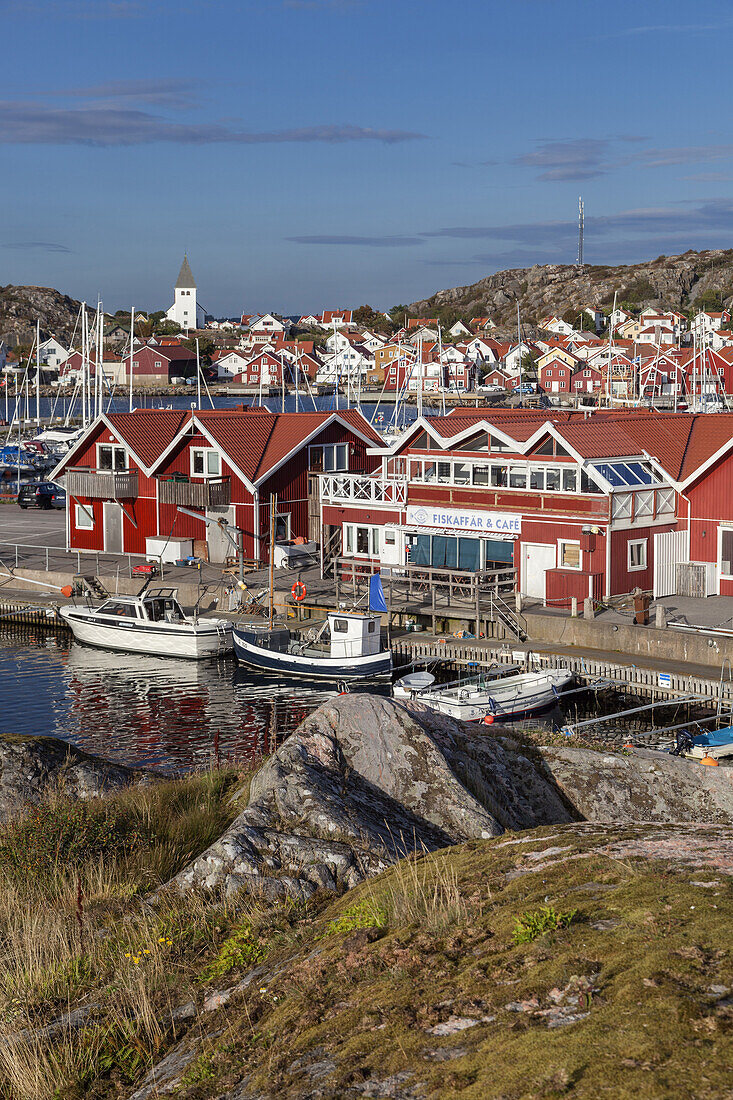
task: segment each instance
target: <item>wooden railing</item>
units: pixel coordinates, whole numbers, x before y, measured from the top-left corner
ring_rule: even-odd
[[[229,505],[231,500],[231,486],[229,477],[211,478],[201,481],[159,480],[159,499],[161,503],[199,507],[224,507]]]
[[[138,470],[113,471],[90,468],[70,468],[65,475],[65,484],[69,496],[93,498],[105,500],[127,499],[136,498],[138,494]]]
[[[321,501],[329,503],[356,503],[405,505],[406,501],[407,482],[360,474],[344,474],[335,473],[321,475],[320,480]]]

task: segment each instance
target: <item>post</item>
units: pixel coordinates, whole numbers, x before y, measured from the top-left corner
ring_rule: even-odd
[[[589,620],[594,620],[594,615],[593,600],[590,598],[585,598],[583,605],[583,615],[584,619]]]
[[[571,597],[571,618],[578,618],[578,602],[577,597]]]
[[[480,638],[481,630],[480,592],[480,587],[477,576],[474,577],[475,595],[475,617],[476,621],[475,632],[476,639]]]
[[[658,603],[655,606],[655,627],[658,629],[662,629],[666,628],[666,609],[662,604]]]

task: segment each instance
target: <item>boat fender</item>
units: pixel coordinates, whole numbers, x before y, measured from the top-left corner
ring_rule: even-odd
[[[301,581],[297,581],[292,585],[291,592],[293,599],[298,602],[302,602],[305,598],[307,594],[307,589],[305,583]]]
[[[718,761],[706,754],[701,760],[701,764],[708,766],[719,766]]]
[[[495,719],[494,715],[490,714],[486,714],[483,720],[485,725],[490,725],[494,723]]]
[[[73,593],[73,586],[68,585],[61,588],[61,594],[66,598],[72,597]]]

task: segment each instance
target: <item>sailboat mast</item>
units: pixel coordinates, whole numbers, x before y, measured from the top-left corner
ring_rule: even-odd
[[[129,365],[129,412],[133,412],[133,393],[134,351],[134,321],[135,311],[133,306],[130,312],[130,342]]]
[[[40,429],[40,323],[37,318],[36,337],[36,424]]]

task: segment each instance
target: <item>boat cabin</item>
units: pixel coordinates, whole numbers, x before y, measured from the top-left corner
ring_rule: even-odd
[[[328,613],[328,620],[331,639],[331,657],[339,658],[367,656],[379,653],[381,648],[381,633],[380,629],[381,619],[380,615],[348,613]]]
[[[275,623],[271,628],[266,622],[251,622],[239,624],[242,636],[249,644],[274,652],[284,654],[291,653],[323,657],[327,653],[334,659],[353,658],[370,656],[381,653],[381,615],[346,612],[332,612],[327,615],[326,621],[305,627],[300,635],[292,635],[287,626]],[[330,647],[327,640],[330,634]]]
[[[155,622],[178,623],[185,621],[185,617],[176,597],[177,589],[157,589],[146,592],[144,596],[131,597],[119,596],[106,600],[99,608],[95,609],[95,614],[118,618],[127,618]]]

